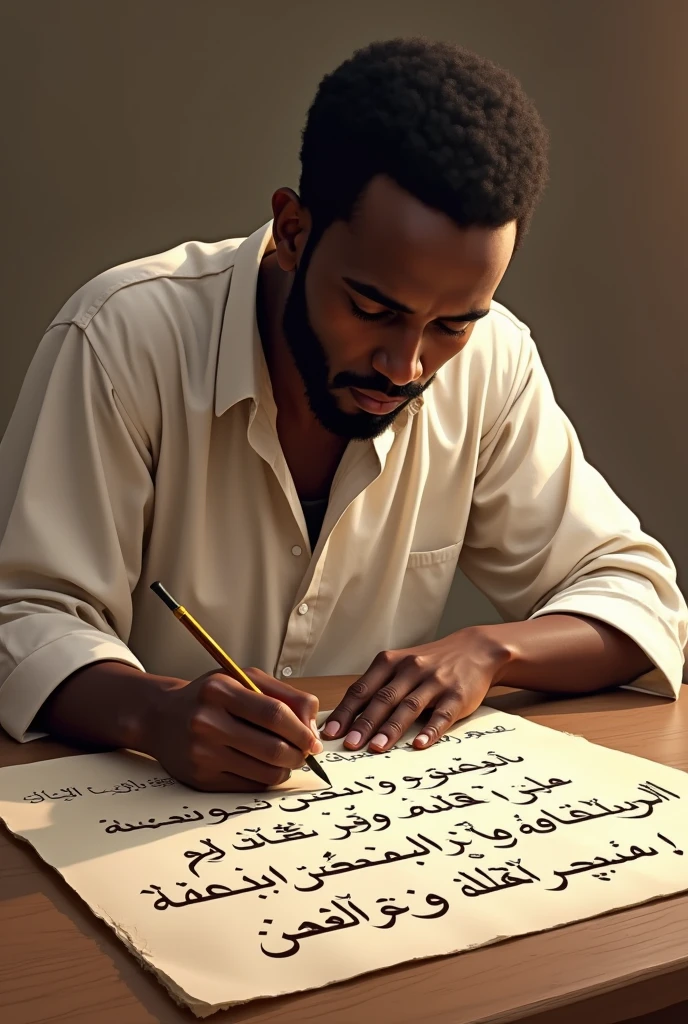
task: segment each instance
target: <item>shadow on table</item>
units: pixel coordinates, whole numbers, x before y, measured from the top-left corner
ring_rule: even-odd
[[[484,701],[484,706],[508,713],[516,713],[539,718],[551,715],[579,715],[590,714],[603,715],[607,712],[616,714],[639,709],[670,706],[676,702],[667,698],[616,687],[589,695],[565,695],[551,694],[504,687],[496,687]]]

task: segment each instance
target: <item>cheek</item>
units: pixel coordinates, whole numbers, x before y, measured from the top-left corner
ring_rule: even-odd
[[[343,308],[341,302],[323,303],[320,309],[315,303],[309,314],[311,325],[328,357],[333,369],[337,367],[342,368],[356,364],[364,360],[369,361],[372,354],[381,342],[380,328],[358,320],[352,315],[349,309]]]
[[[385,340],[380,324],[367,323],[352,315],[349,299],[340,286],[332,284],[329,275],[322,274],[314,262],[306,277],[306,299],[310,324],[327,355],[332,367],[344,368],[363,361],[368,365],[373,352]]]

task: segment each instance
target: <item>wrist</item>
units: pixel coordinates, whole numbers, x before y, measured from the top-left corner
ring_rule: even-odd
[[[169,697],[172,692],[188,685],[188,681],[171,677],[159,676],[145,673],[140,676],[137,699],[129,708],[122,723],[123,732],[130,739],[126,744],[129,748],[156,757],[157,740],[164,726],[169,704]]]
[[[36,718],[36,727],[68,742],[106,748],[127,748],[152,755],[155,738],[159,734],[163,695],[172,689],[186,685],[184,681],[146,674],[136,667],[122,662],[102,661],[83,667],[66,679],[44,704]]]
[[[465,628],[459,632],[471,645],[477,653],[477,657],[491,681],[490,685],[498,685],[509,672],[510,667],[515,663],[519,655],[518,647],[509,631],[507,624],[476,625]]]

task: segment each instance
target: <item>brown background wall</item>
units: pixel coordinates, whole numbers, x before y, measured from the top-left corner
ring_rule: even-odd
[[[417,33],[455,40],[503,63],[518,75],[538,104],[552,134],[552,182],[525,246],[510,270],[497,296],[530,324],[561,403],[577,427],[588,456],[675,557],[684,589],[688,580],[686,415],[688,368],[684,306],[688,228],[688,60],[688,2],[682,0],[268,0],[14,0],[1,4],[0,56],[3,150],[0,169],[3,212],[0,323],[0,431],[4,430],[29,360],[45,326],[74,288],[105,267],[188,240],[244,235],[268,219],[270,191],[282,184],[297,185],[299,131],[320,77],[357,47],[377,38]],[[459,579],[444,620],[445,629],[495,615],[484,600]]]

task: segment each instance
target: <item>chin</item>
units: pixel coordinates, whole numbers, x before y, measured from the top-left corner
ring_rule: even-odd
[[[322,425],[332,433],[341,438],[345,438],[352,441],[368,441],[380,436],[396,419],[404,407],[403,406],[386,415],[376,415],[357,409],[351,413],[340,410],[337,417],[319,418]]]

